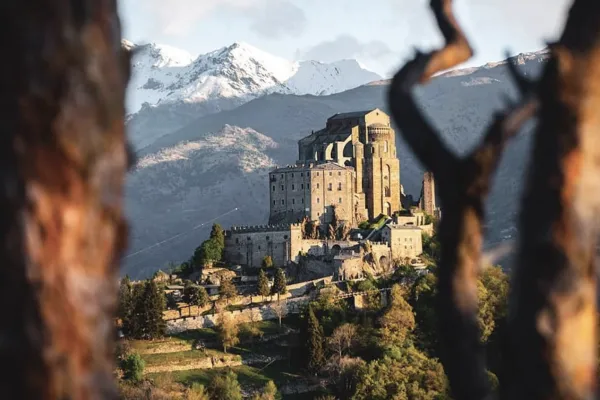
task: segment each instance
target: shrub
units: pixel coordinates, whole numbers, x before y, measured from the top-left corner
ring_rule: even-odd
[[[143,376],[143,372],[145,367],[145,363],[141,356],[136,353],[132,353],[123,360],[121,364],[121,368],[123,372],[124,379],[133,382],[137,382],[141,380]]]

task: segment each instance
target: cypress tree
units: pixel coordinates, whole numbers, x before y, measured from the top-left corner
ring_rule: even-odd
[[[224,232],[221,226],[217,223],[214,223],[212,227],[210,235],[210,239],[214,240],[219,246],[223,250],[225,246],[225,241]]]
[[[121,320],[122,326],[122,330],[124,335],[129,335],[131,328],[131,319],[134,305],[133,300],[133,288],[130,280],[127,274],[121,281],[119,289],[118,302],[118,310],[117,315]]]
[[[270,291],[269,282],[265,272],[263,269],[261,269],[258,276],[258,294],[264,298],[264,297],[269,295]]]
[[[323,330],[314,312],[312,305],[309,304],[307,320],[307,358],[308,356],[307,367],[311,372],[316,373],[321,369],[325,362],[324,349],[324,337]]]
[[[271,293],[273,294],[277,294],[279,301],[279,295],[287,293],[286,280],[283,270],[281,268],[277,268],[276,273],[274,279],[274,283],[272,288],[271,289]]]

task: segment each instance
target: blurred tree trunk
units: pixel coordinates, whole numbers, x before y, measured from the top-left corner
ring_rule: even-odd
[[[551,45],[551,56],[539,85],[540,112],[520,221],[520,247],[512,287],[513,293],[509,317],[509,352],[511,356],[506,372],[509,388],[506,397],[512,399],[594,399],[597,385],[597,355],[596,261],[600,222],[600,2],[593,0],[575,0],[568,17],[564,32],[558,43]]]
[[[0,392],[5,399],[104,399],[117,397],[113,376],[117,274],[117,264],[125,245],[126,229],[122,211],[123,183],[128,161],[124,129],[124,96],[129,74],[129,56],[121,48],[120,25],[116,12],[116,0],[5,0],[0,3],[0,43],[3,53],[0,71],[0,297],[3,313],[0,323]]]

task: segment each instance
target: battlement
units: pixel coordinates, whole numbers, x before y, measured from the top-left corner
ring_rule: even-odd
[[[232,226],[229,231],[231,234],[246,233],[271,232],[279,232],[297,230],[301,230],[301,224],[297,223],[289,224],[264,225],[244,226]]]

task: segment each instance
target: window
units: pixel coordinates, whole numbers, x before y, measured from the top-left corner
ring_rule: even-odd
[[[292,199],[292,204],[295,204],[295,199]]]
[[[294,173],[292,173],[291,176],[291,178],[294,178]]]
[[[342,199],[340,196],[339,201],[340,205],[342,203]]]
[[[338,183],[338,191],[341,191],[342,189],[342,183]]]
[[[248,236],[247,239],[247,241],[251,241],[251,237]]]
[[[331,191],[332,191],[332,183],[329,183],[328,186],[328,190]]]
[[[296,185],[292,184],[292,190],[295,190],[295,186]]]
[[[273,205],[276,205],[276,201],[274,199],[273,201]]]
[[[282,199],[281,202],[282,206],[283,205],[285,204],[285,200]]]
[[[329,176],[332,176],[332,172],[329,172]]]
[[[287,240],[288,239],[288,235],[284,235],[284,239]]]
[[[317,203],[320,203],[320,199],[318,197],[317,199]]]
[[[239,238],[236,238],[235,241],[236,244],[239,244]]]
[[[301,200],[301,204],[305,204],[304,203],[303,199],[304,201],[303,197]]]
[[[275,185],[272,186],[272,191],[275,191]]]
[[[316,176],[319,176],[319,172],[318,173],[317,171]]]
[[[341,171],[339,171],[338,174],[338,176],[341,176]]]
[[[318,182],[317,184],[317,189],[321,188],[320,187],[320,185]]]
[[[310,183],[307,183],[307,189],[310,189]]]
[[[301,173],[300,176],[303,177],[303,173]]]
[[[284,185],[281,185],[281,189],[283,192],[284,188]]]
[[[304,184],[301,184],[301,189],[304,189]]]
[[[259,250],[261,250],[261,246],[259,244],[258,249]]]
[[[270,236],[266,236],[266,239],[267,241],[270,240]]]
[[[282,173],[281,176],[282,180],[284,177],[284,175]]]

